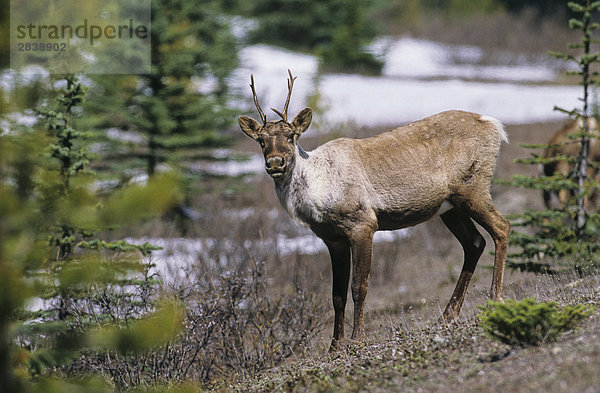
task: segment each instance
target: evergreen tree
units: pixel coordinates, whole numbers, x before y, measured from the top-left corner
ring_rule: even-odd
[[[374,57],[371,53],[366,52],[364,48],[368,42],[373,37],[374,33],[370,28],[365,15],[366,11],[364,0],[350,0],[343,2],[340,11],[341,13],[340,22],[333,32],[331,39],[331,43],[320,48],[319,49],[322,61],[322,68],[338,71],[354,73],[356,72],[366,74],[380,74],[383,67],[383,61]]]
[[[229,92],[226,80],[237,66],[237,42],[231,32],[230,23],[220,9],[220,1],[215,0],[205,1],[200,5],[182,0],[158,0],[152,2],[151,58],[152,74],[133,76],[96,76],[94,82],[97,91],[87,108],[93,121],[90,127],[103,129],[110,128],[137,133],[141,138],[121,141],[111,139],[112,146],[108,154],[108,163],[129,167],[137,167],[143,162],[145,172],[150,176],[155,175],[159,163],[177,164],[195,158],[198,148],[221,146],[228,141],[221,131],[232,123],[233,113],[228,107]],[[99,139],[107,141],[105,130]]]
[[[506,9],[512,12],[516,13],[528,8],[535,9],[539,14],[543,16],[565,11],[564,8],[567,2],[564,0],[498,0]]]
[[[564,189],[571,197],[567,202],[557,207],[540,211],[528,211],[513,217],[512,227],[527,227],[529,232],[513,230],[510,241],[510,245],[520,247],[519,251],[509,255],[508,262],[509,266],[525,270],[535,271],[546,270],[550,268],[549,262],[558,259],[572,261],[579,265],[598,262],[600,227],[600,213],[591,208],[584,203],[593,192],[598,192],[600,185],[596,180],[588,176],[588,167],[600,167],[600,163],[590,161],[588,157],[590,139],[595,137],[587,125],[590,117],[590,87],[597,82],[598,73],[592,70],[593,65],[599,62],[599,53],[592,53],[591,45],[600,42],[591,36],[600,26],[592,21],[592,13],[600,9],[600,3],[586,0],[581,3],[572,2],[568,4],[571,11],[579,16],[570,20],[570,27],[581,31],[582,37],[581,42],[569,46],[572,49],[581,51],[577,55],[556,53],[552,55],[568,60],[578,68],[571,73],[580,77],[581,84],[583,88],[582,107],[569,110],[555,108],[582,122],[582,127],[570,136],[566,143],[578,143],[580,147],[578,155],[574,157],[566,155],[546,158],[533,154],[532,158],[519,160],[517,162],[533,165],[545,164],[554,161],[565,161],[571,165],[571,171],[566,176],[558,172],[550,176],[535,177],[518,175],[514,176],[511,182],[512,186],[539,189],[548,192],[557,192]],[[547,144],[524,146],[531,148],[549,148]]]
[[[140,318],[155,310],[154,302],[140,302],[140,291],[131,289],[152,285],[140,262],[140,256],[154,249],[149,243],[138,247],[121,240],[115,241],[96,235],[120,224],[130,222],[164,210],[178,200],[177,186],[173,178],[163,175],[143,186],[137,185],[100,199],[94,192],[95,175],[87,170],[90,157],[85,145],[85,135],[76,129],[75,120],[85,96],[85,90],[75,76],[70,75],[55,84],[64,86],[58,95],[56,105],[50,103],[38,111],[45,130],[27,130],[0,135],[0,273],[2,300],[0,310],[0,373],[3,379],[2,387],[11,392],[32,391],[61,392],[71,383],[48,380],[52,374],[79,356],[84,347],[97,341],[102,348],[131,350],[131,339],[120,346],[121,334],[127,337],[131,332],[126,329],[117,331],[103,328],[107,323],[114,324],[118,315],[125,312]],[[169,328],[162,337],[142,335],[136,342],[139,348],[170,338],[175,331]],[[108,383],[93,381],[78,389],[95,389],[109,392]],[[168,319],[179,318],[175,306],[166,305],[162,308]],[[43,307],[27,306],[33,299]],[[133,324],[143,331],[149,330],[141,323]],[[101,328],[91,336],[90,327]]]
[[[251,13],[258,21],[258,27],[250,34],[250,41],[263,42],[290,48],[314,52],[321,57],[321,65],[324,70],[380,74],[384,63],[366,51],[365,47],[376,35],[375,22],[366,18],[372,0],[327,0],[323,1],[305,0],[259,0],[254,3]]]

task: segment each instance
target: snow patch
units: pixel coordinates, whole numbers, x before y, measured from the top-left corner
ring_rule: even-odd
[[[201,166],[201,170],[210,174],[220,176],[235,176],[248,173],[257,173],[262,171],[264,167],[264,161],[263,157],[257,154],[254,154],[250,156],[249,160],[239,161],[232,161],[232,160],[221,162],[215,162],[203,163]]]
[[[161,247],[161,250],[153,251],[150,257],[146,257],[146,262],[156,264],[149,274],[158,274],[166,283],[185,282],[195,279],[192,273],[194,265],[201,261],[210,261],[223,267],[228,263],[228,254],[239,248],[239,242],[233,239],[224,239],[198,238],[194,239],[178,238],[141,238],[133,239],[129,238],[125,241],[135,244],[142,245],[148,243]],[[278,235],[275,239],[255,240],[245,240],[242,245],[248,249],[255,248],[272,250],[272,252],[283,256],[296,254],[307,255],[313,255],[327,251],[325,244],[314,235],[309,234],[290,238],[284,235]],[[393,242],[407,237],[411,234],[409,229],[400,229],[402,230],[376,232],[373,241],[377,243]]]
[[[560,72],[543,64],[495,65],[479,65],[484,56],[484,51],[479,47],[463,45],[446,45],[425,40],[406,38],[397,39],[383,38],[376,41],[371,47],[372,51],[382,54],[385,60],[385,65],[383,71],[383,76],[410,78],[457,78],[520,82],[537,82],[554,80]]]
[[[442,111],[452,109],[466,110],[495,117],[505,124],[516,124],[561,119],[564,115],[553,110],[555,105],[568,108],[580,105],[578,97],[582,94],[579,86],[541,85],[529,83],[554,80],[560,71],[550,64],[486,65],[473,64],[481,60],[484,51],[480,48],[469,46],[449,46],[429,41],[404,38],[393,40],[388,38],[376,42],[371,49],[385,57],[386,63],[382,76],[374,77],[346,74],[329,74],[321,76],[317,86],[318,59],[312,55],[296,53],[264,45],[249,46],[241,52],[242,65],[233,76],[235,86],[248,103],[253,102],[249,86],[250,74],[254,74],[261,108],[282,107],[287,93],[286,79],[288,67],[297,77],[289,113],[294,115],[306,105],[307,98],[318,89],[321,99],[329,105],[321,120],[323,124],[354,123],[359,126],[372,126],[395,125],[417,120]]]

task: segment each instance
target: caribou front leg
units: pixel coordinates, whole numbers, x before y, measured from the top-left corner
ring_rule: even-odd
[[[335,317],[334,324],[333,339],[330,348],[330,352],[339,348],[340,344],[344,337],[344,318],[348,289],[350,273],[350,246],[348,241],[325,241],[330,254],[332,266],[333,278],[333,289],[332,294]]]
[[[371,267],[372,249],[373,234],[375,230],[372,228],[367,227],[359,229],[353,233],[350,239],[351,243],[353,271],[352,272],[352,283],[351,287],[354,306],[354,321],[353,330],[351,338],[354,340],[362,340],[365,338],[364,319],[364,302],[367,294],[367,290]]]

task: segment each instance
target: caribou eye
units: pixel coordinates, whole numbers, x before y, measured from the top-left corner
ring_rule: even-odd
[[[288,137],[288,142],[292,144],[294,143],[294,137],[293,135]]]
[[[264,140],[263,139],[259,139],[257,140],[259,144],[262,147],[260,148],[264,148],[265,144]]]

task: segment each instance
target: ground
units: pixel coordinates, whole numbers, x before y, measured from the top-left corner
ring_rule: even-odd
[[[477,320],[472,314],[455,324],[444,326],[434,323],[413,321],[388,329],[389,337],[383,338],[380,331],[377,338],[364,343],[350,343],[344,351],[330,355],[314,352],[312,356],[260,373],[256,378],[233,385],[220,387],[226,391],[335,392],[339,391],[356,392],[529,392],[533,391],[556,392],[600,392],[600,375],[597,371],[600,364],[600,315],[597,311],[576,329],[565,333],[557,342],[526,348],[516,348],[496,342],[485,336],[477,324]],[[568,279],[549,281],[530,277],[520,290],[539,297],[557,299],[560,303],[585,302],[597,304],[600,299],[600,278],[597,274],[580,280]],[[388,317],[398,323],[398,314]],[[369,327],[372,331],[375,327],[372,319]]]

